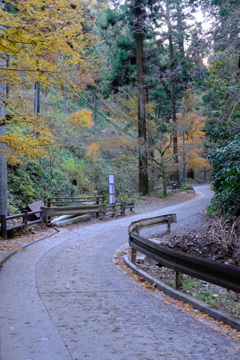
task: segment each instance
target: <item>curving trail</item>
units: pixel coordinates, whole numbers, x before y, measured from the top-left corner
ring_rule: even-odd
[[[179,223],[186,221],[190,216],[206,207],[212,195],[207,186],[203,186],[196,189],[200,196],[184,203],[147,214],[84,226],[74,231],[62,230],[55,236],[33,245],[9,259],[0,274],[0,314],[1,328],[0,332],[1,360],[154,360],[159,359],[168,360],[239,360],[240,356],[236,349],[239,345],[228,337],[219,333],[206,321],[197,320],[178,310],[176,306],[168,304],[162,300],[162,294],[157,292],[151,293],[142,290],[140,286],[122,273],[112,260],[116,250],[127,243],[127,227],[131,222],[141,218],[176,212]]]

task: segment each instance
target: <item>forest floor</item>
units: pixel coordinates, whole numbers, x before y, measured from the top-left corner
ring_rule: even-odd
[[[240,266],[240,226],[233,226],[217,218],[209,218],[203,213],[195,214],[196,220],[189,225],[181,226],[181,230],[171,232],[171,234],[156,234],[151,237],[155,241],[157,240],[163,244],[177,250],[181,250],[190,254],[199,256],[212,260],[236,266]],[[181,291],[200,300],[240,321],[240,294],[224,289],[215,285],[209,284],[204,281],[195,279],[183,274]],[[16,232],[9,240],[4,240],[0,239],[0,261],[10,253],[16,251],[21,251],[22,247],[28,244],[43,239],[57,232],[54,227],[49,227],[43,230],[37,225],[30,228]],[[157,196],[148,196],[138,201],[135,205],[133,213],[134,215],[148,213],[189,200],[196,196],[193,192],[177,192],[172,192],[171,196],[164,198]],[[140,259],[137,264],[140,268],[156,278],[171,286],[175,287],[175,271],[164,267],[160,267],[148,259],[144,260]],[[66,227],[71,230],[77,227],[89,225],[89,222],[76,225]],[[128,212],[127,216],[131,216],[132,214]],[[100,221],[95,219],[90,222]],[[102,221],[109,221],[106,218]]]

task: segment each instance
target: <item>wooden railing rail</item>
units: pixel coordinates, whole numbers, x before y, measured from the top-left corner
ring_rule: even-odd
[[[110,204],[106,205],[106,216],[113,216],[120,215],[124,216],[125,214],[126,206],[126,202],[122,202],[118,203]]]
[[[19,214],[17,214],[9,216],[2,215],[1,218],[1,231],[3,239],[7,239],[7,232],[10,231],[25,227],[30,226],[37,223],[41,223],[42,221],[41,217],[42,211],[40,208],[39,210],[33,211],[28,211],[26,210]],[[7,225],[7,221],[15,219],[19,219],[17,218],[22,218],[22,223],[12,226],[8,227]],[[30,215],[35,215],[33,214],[38,214],[40,215],[39,219],[31,221],[28,219]]]

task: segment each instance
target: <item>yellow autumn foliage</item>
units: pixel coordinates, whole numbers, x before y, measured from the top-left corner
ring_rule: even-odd
[[[76,127],[78,128],[85,127],[89,127],[93,126],[92,113],[90,110],[86,109],[81,109],[77,111],[70,115],[70,123]]]
[[[115,137],[104,136],[100,142],[99,140],[99,147],[105,152],[118,153],[124,150],[125,151],[126,151],[130,149],[135,145],[136,147],[136,145],[132,139],[131,140],[127,137],[121,136],[113,136]]]
[[[138,115],[138,101],[137,96],[133,94],[128,100],[124,99],[121,98],[121,102],[126,109],[127,107],[127,113],[131,121],[130,121],[133,127],[137,127]],[[151,129],[151,127],[153,124],[154,123],[149,120],[149,114],[154,114],[154,110],[156,106],[156,103],[154,102],[149,102],[145,104],[145,108],[147,121],[147,125],[149,132]],[[126,118],[126,112],[125,110],[125,115],[122,117]]]
[[[97,62],[92,55],[85,51],[98,40],[89,30],[94,21],[90,10],[99,6],[94,1],[82,0],[50,0],[46,1],[38,0],[18,0],[16,1],[7,1],[0,6],[1,27],[0,32],[0,75],[1,81],[6,83],[8,91],[7,102],[7,135],[1,139],[8,147],[7,160],[12,163],[20,162],[23,157],[27,156],[33,159],[45,153],[45,147],[52,143],[52,135],[47,126],[48,120],[42,116],[33,116],[33,86],[37,81],[43,89],[54,85],[62,89],[67,85],[69,92],[82,89],[89,84],[94,87]],[[71,115],[70,120],[77,127],[92,126],[91,111],[83,109]],[[0,93],[0,104],[5,107],[5,93]],[[37,133],[37,137],[32,136]]]
[[[63,74],[77,70],[79,74],[83,73],[94,66],[94,60],[91,56],[87,57],[84,52],[96,38],[90,33],[87,33],[85,28],[93,22],[88,7],[89,2],[81,0],[76,0],[74,4],[66,0],[48,0],[46,3],[39,0],[19,0],[14,3],[15,13],[4,11],[3,7],[0,7],[1,24],[0,43],[0,53],[10,56],[9,70],[0,69],[7,76],[8,71],[17,71],[23,72],[28,77],[42,83],[46,81],[50,83],[54,81],[54,78],[45,74],[55,73],[55,77],[59,74]]]
[[[209,163],[205,156],[204,139],[205,133],[204,128],[207,118],[199,115],[193,112],[188,112],[184,113],[178,113],[177,116],[178,125],[177,123],[178,135],[179,154],[185,153],[187,164],[190,168],[199,167],[208,167]],[[184,137],[184,143],[183,140],[183,135]]]
[[[24,136],[20,134],[14,133],[9,134],[11,135],[0,136],[0,141],[6,144],[7,146],[6,159],[9,164],[23,163],[23,158],[26,157],[30,158],[32,160],[39,157],[39,158],[43,157],[46,153],[46,148],[53,143],[49,137],[39,136],[41,137],[36,137],[33,135],[26,135]]]
[[[209,166],[209,161],[205,158],[198,156],[197,157],[195,153],[194,155],[196,156],[190,157],[188,159],[188,164],[190,168],[194,168],[195,166],[204,168],[208,168]]]
[[[86,156],[90,161],[95,162],[96,162],[98,158],[97,154],[99,150],[99,145],[95,142],[91,144],[87,147],[86,152]]]

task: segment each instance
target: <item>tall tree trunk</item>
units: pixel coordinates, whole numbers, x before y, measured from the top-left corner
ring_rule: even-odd
[[[0,142],[0,150],[4,151],[0,153],[0,213],[1,217],[7,215],[7,164],[5,159],[5,155],[6,147],[4,143]],[[0,135],[6,135],[6,127],[5,123],[6,113],[6,102],[7,90],[6,83],[4,78],[0,77],[0,97],[1,95],[0,104]],[[7,57],[1,52],[0,67],[7,67]],[[0,6],[5,8],[5,1],[0,0]]]
[[[162,172],[162,176],[163,192],[163,197],[167,197],[167,178],[165,169],[165,165],[163,159],[162,160],[162,166],[161,168]]]
[[[35,82],[34,87],[34,110],[35,120],[38,121],[38,117],[40,113],[40,84],[39,82]],[[34,129],[34,135],[36,138],[38,134],[37,133],[36,129]]]
[[[178,181],[179,181],[178,156],[178,143],[176,125],[176,119],[177,121],[176,112],[176,92],[174,80],[173,76],[171,76],[170,79],[171,104],[171,112],[173,124],[173,146],[174,162],[176,166],[174,174],[174,179]],[[174,72],[174,50],[172,34],[172,28],[170,16],[169,1],[170,0],[165,0],[166,10],[166,19],[168,30],[169,53],[169,58],[171,74],[172,73]]]
[[[145,195],[149,193],[148,168],[147,140],[146,129],[146,112],[145,108],[146,102],[146,91],[145,86],[144,65],[143,59],[144,49],[143,45],[144,37],[144,14],[142,6],[139,1],[135,0],[134,3],[135,29],[136,58],[137,66],[137,75],[138,97],[138,130],[139,152],[139,193]]]
[[[180,54],[180,56],[184,56],[184,51],[185,53],[184,46],[184,30],[183,17],[184,15],[182,10],[181,5],[182,0],[176,0],[177,16],[177,41]]]
[[[186,161],[186,157],[185,140],[185,132],[183,128],[182,135],[182,183],[185,183],[186,179],[186,168],[187,166]]]
[[[4,143],[0,142],[0,150],[4,151],[0,153],[0,215],[7,215],[7,164],[5,159],[5,155],[6,147]],[[1,96],[0,105],[0,135],[2,136],[6,135],[6,127],[5,122],[6,112],[5,108],[6,96],[6,84],[4,80],[0,78],[0,92]],[[3,58],[0,62],[1,67],[2,67],[6,66],[6,62]]]
[[[184,42],[184,25],[183,20],[184,16],[182,8],[182,1],[180,0],[176,0],[177,18],[177,38],[178,50],[183,60],[184,60],[185,55]],[[186,159],[185,138],[185,130],[183,127],[182,136],[182,180],[183,184],[186,180],[186,174],[187,166]],[[187,68],[183,67],[182,71],[183,77],[182,82],[182,86],[183,96],[184,96],[187,89]],[[183,116],[185,116],[185,109],[183,112]]]

